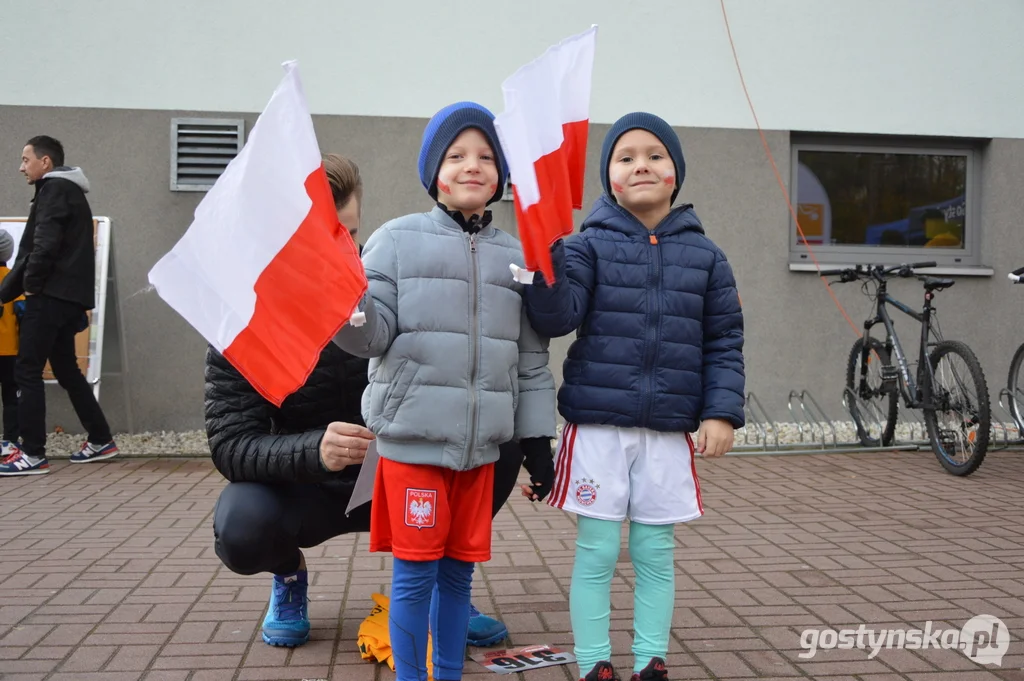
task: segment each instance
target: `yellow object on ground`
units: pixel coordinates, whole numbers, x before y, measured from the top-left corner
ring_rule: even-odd
[[[361,624],[358,631],[357,643],[361,657],[365,660],[372,660],[379,663],[386,663],[393,672],[395,667],[390,639],[389,626],[389,598],[382,594],[374,593],[371,597],[375,604],[370,614]],[[432,642],[428,634],[427,653],[427,664],[428,676],[432,681]]]

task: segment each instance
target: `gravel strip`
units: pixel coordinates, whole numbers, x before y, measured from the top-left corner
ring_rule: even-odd
[[[177,432],[149,432],[129,434],[124,433],[114,434],[121,456],[138,457],[210,457],[210,452],[205,430]],[[78,450],[86,439],[86,434],[50,433],[47,439],[47,456],[54,459],[69,458],[71,454]]]
[[[205,430],[174,432],[149,432],[132,434],[122,433],[115,436],[121,455],[132,457],[209,457],[210,453]],[[822,429],[816,425],[813,429],[805,423],[801,426],[795,423],[779,423],[778,428],[778,444],[822,443]],[[85,434],[53,433],[48,435],[47,454],[54,459],[68,458],[86,438]],[[839,444],[856,442],[856,432],[852,422],[837,421],[824,428],[824,437],[829,446],[833,441],[832,427],[835,429],[835,439]],[[923,424],[901,422],[897,427],[897,442],[926,440],[927,436]],[[760,434],[756,428],[749,426],[736,432],[736,447],[761,447]],[[1002,444],[1004,427],[1009,433],[1010,440],[1017,437],[1017,427],[1007,424],[993,428],[992,445]],[[775,442],[775,434],[771,428],[767,428],[768,444],[773,447]]]

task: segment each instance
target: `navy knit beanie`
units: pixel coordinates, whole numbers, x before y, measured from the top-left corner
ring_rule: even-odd
[[[635,129],[645,130],[656,136],[665,146],[675,166],[676,173],[675,182],[675,190],[670,199],[674,203],[685,177],[685,162],[679,138],[671,126],[665,121],[654,114],[643,112],[634,112],[625,115],[616,121],[612,126],[604,140],[601,154],[602,182],[605,193],[610,197],[614,197],[610,186],[609,169],[612,152],[619,138],[628,131]]]
[[[487,108],[472,102],[458,102],[445,107],[434,115],[424,130],[418,162],[418,169],[421,182],[432,198],[437,199],[437,178],[444,154],[458,136],[468,128],[478,128],[487,139],[495,155],[498,173],[498,188],[487,204],[498,200],[502,197],[507,177],[507,167],[493,122],[494,116]]]

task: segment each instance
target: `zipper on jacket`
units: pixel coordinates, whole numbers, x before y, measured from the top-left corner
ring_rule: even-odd
[[[467,444],[467,448],[462,468],[468,466],[476,440],[478,427],[477,400],[476,386],[479,357],[478,330],[479,322],[478,261],[476,239],[476,234],[470,234],[470,264],[472,285],[470,290],[471,300],[470,334],[471,354],[470,379],[470,434]]]
[[[647,342],[644,355],[644,369],[645,373],[643,385],[642,420],[638,427],[646,428],[650,427],[650,419],[653,406],[654,382],[654,374],[660,336],[660,306],[661,274],[661,252],[659,248],[652,248],[652,254],[653,274],[651,284],[648,289]],[[652,232],[649,236],[650,245],[655,246],[659,245],[657,238]]]

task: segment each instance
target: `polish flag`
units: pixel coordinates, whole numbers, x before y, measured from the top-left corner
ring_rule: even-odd
[[[597,25],[582,33],[569,37],[546,51],[542,56],[519,69],[502,84],[505,110],[496,117],[495,125],[508,165],[513,184],[516,215],[527,270],[541,270],[549,285],[555,280],[549,251],[552,243],[573,232],[573,210],[582,208],[584,178],[589,120],[589,107]]]
[[[197,207],[194,221],[179,242],[149,271],[149,280],[160,296],[222,354],[267,399],[276,405],[304,384],[318,361],[321,351],[353,313],[368,286],[355,242],[338,220],[296,63],[284,63],[286,73],[252,130],[248,141]]]

